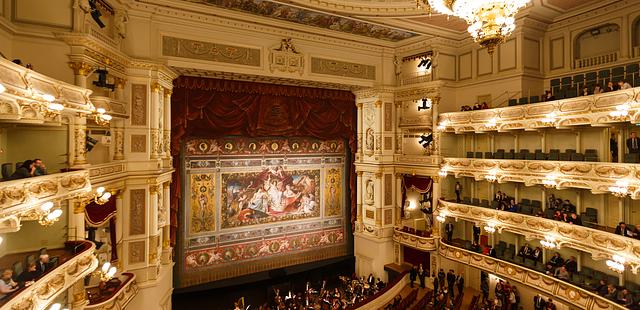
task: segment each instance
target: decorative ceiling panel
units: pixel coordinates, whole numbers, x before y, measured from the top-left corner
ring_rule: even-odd
[[[266,17],[332,30],[379,39],[395,42],[417,36],[415,33],[392,28],[325,13],[318,12],[289,5],[263,0],[184,0],[187,1],[201,3],[221,8],[229,9]]]

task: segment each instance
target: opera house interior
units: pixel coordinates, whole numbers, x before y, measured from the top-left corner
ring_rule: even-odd
[[[0,310],[311,309],[601,310],[640,309],[640,0],[0,0]]]

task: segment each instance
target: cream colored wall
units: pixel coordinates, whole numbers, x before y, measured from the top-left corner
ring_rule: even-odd
[[[4,240],[0,245],[0,252],[3,255],[7,254],[34,251],[44,247],[49,248],[59,248],[64,247],[64,242],[68,240],[66,238],[67,228],[66,230],[68,209],[65,205],[63,208],[64,214],[59,221],[48,227],[43,227],[36,221],[23,221],[19,232],[2,234]],[[11,266],[0,266],[2,268]]]
[[[34,127],[19,126],[21,127],[6,128],[7,133],[6,162],[21,162],[25,160],[38,158],[42,159],[47,167],[49,173],[60,171],[60,169],[67,167],[66,161],[67,159],[67,141],[68,134],[66,126],[56,127]]]

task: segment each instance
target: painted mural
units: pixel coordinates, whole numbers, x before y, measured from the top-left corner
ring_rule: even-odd
[[[215,180],[213,174],[191,174],[190,179],[190,211],[190,233],[195,234],[206,232],[215,231],[215,226],[216,212],[214,207],[215,203]]]
[[[318,217],[320,213],[319,188],[320,169],[287,171],[281,166],[271,166],[259,172],[253,172],[222,174],[222,187],[224,191],[222,199],[222,228],[228,228],[290,220],[303,219],[311,217]]]
[[[395,42],[416,36],[417,34],[374,24],[358,21],[351,19],[310,10],[305,9],[289,5],[263,0],[186,0],[192,2],[203,3],[214,6],[277,19],[332,30]]]
[[[327,170],[325,178],[325,189],[324,193],[325,209],[325,216],[333,216],[342,215],[343,202],[342,189],[342,168],[333,168]]]
[[[306,233],[271,239],[242,243],[238,243],[230,245],[189,252],[185,258],[185,264],[187,268],[200,268],[213,266],[228,263],[237,262],[255,259],[292,252],[311,249],[330,245],[341,244],[344,240],[344,231],[341,229],[335,229],[326,231]]]

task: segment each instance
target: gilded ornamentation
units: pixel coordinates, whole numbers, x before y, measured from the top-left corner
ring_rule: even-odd
[[[301,76],[304,72],[304,56],[296,50],[292,43],[292,38],[282,39],[278,48],[273,48],[270,52],[270,68],[271,72],[278,71],[290,73],[298,72]]]
[[[145,248],[145,241],[134,241],[129,243],[128,254],[129,252],[128,259],[128,264],[144,263],[146,259]]]
[[[117,128],[114,133],[114,142],[113,140],[114,148],[114,155],[113,159],[116,160],[123,160],[124,158],[124,133],[122,129],[121,128]]]
[[[129,137],[131,137],[130,145],[130,149],[132,153],[145,153],[146,151],[146,145],[147,139],[146,135],[135,135],[133,134]]]
[[[93,66],[92,66],[87,63],[83,62],[71,62],[70,61],[69,66],[73,71],[75,76],[76,75],[87,76],[94,70]]]
[[[132,84],[131,87],[132,91],[131,110],[131,126],[147,126],[147,86],[143,84]]]
[[[311,73],[330,75],[344,77],[372,80],[376,80],[376,67],[371,65],[360,64],[335,60],[312,57],[311,60]]]
[[[372,152],[374,149],[374,140],[375,142],[374,132],[372,128],[367,128],[366,132],[365,133],[365,151],[367,151]]]
[[[163,56],[168,56],[185,58],[242,65],[256,67],[260,67],[261,63],[261,51],[258,49],[199,41],[166,36],[162,36],[162,52]]]
[[[129,215],[129,235],[137,235],[144,234],[146,231],[146,190],[144,189],[131,189],[130,192]]]
[[[336,216],[342,214],[343,207],[342,192],[343,194],[342,175],[343,175],[342,168],[332,168],[325,171],[325,187],[324,194],[325,216]]]
[[[393,175],[391,174],[385,174],[384,177],[384,202],[385,206],[387,206],[392,205],[393,201],[393,187],[394,189],[393,182]]]

